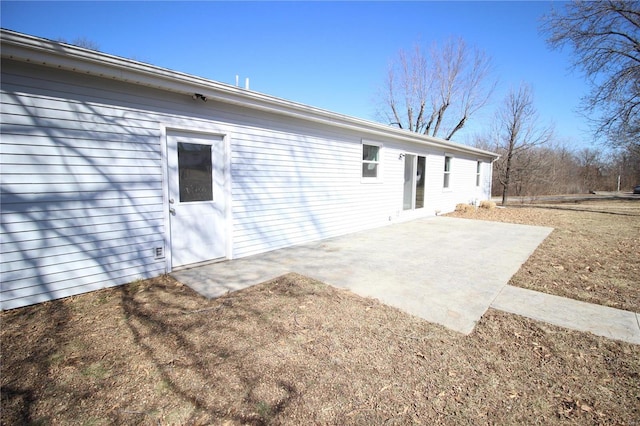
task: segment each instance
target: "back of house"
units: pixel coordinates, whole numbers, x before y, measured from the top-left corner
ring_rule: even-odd
[[[200,263],[232,259],[453,210],[457,203],[469,203],[490,198],[492,153],[347,116],[206,79],[94,51],[9,31],[1,31],[1,238],[1,309],[10,309],[155,276]]]

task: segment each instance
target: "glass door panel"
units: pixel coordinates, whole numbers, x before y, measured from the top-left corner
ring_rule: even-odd
[[[404,176],[403,199],[403,210],[411,210],[423,208],[425,201],[425,178],[426,158],[423,156],[418,156],[409,154],[405,154],[404,159]]]
[[[426,161],[425,157],[419,156],[418,155],[417,160],[415,178],[416,182],[415,197],[415,207],[416,209],[424,207],[425,177],[425,167]]]
[[[403,210],[409,210],[413,209],[414,189],[414,180],[413,178],[415,174],[414,169],[415,155],[405,154],[404,159],[404,173],[403,206]]]

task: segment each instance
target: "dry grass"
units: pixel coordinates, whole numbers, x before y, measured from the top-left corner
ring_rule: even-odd
[[[538,248],[521,269],[512,278],[509,284],[584,301],[638,312],[640,307],[640,199],[635,201],[610,200],[517,206],[487,210],[483,209],[453,213],[449,216],[554,227],[554,231]]]
[[[456,205],[455,210],[456,212],[464,214],[468,214],[475,210],[475,206],[470,205],[470,204],[461,203]]]
[[[489,310],[472,334],[466,337],[379,303],[293,274],[208,302],[168,276],[116,288],[2,313],[2,424],[13,424],[411,424],[638,424],[640,417],[640,347]],[[569,215],[546,220],[560,225],[554,233],[581,233],[586,240],[596,235],[584,228],[603,227],[620,239],[616,246],[626,247],[628,224],[615,215],[557,211]],[[559,250],[552,266],[546,260],[555,245],[543,245],[514,278],[522,274],[534,281],[543,281],[546,268],[572,264]],[[600,249],[599,238],[581,250]],[[539,212],[513,209],[514,216]],[[610,291],[635,292],[614,284]],[[566,278],[582,272],[567,268]],[[621,260],[608,268],[627,268]]]
[[[482,200],[480,203],[480,208],[491,209],[492,209],[496,208],[497,204],[495,202],[487,200]]]

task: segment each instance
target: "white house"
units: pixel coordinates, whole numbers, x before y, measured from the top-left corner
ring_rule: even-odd
[[[238,258],[276,249],[381,226],[397,221],[452,211],[457,203],[489,199],[493,153],[417,134],[139,62],[9,31],[1,30],[1,309],[9,309],[156,276],[184,266],[215,260]]]

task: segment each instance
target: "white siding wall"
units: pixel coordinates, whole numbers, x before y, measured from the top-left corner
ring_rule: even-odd
[[[475,159],[454,156],[451,191],[442,190],[443,154],[423,146],[385,140],[375,136],[215,103],[196,101],[187,96],[34,66],[9,62],[2,63],[2,137],[1,146],[2,188],[1,255],[2,309],[7,309],[158,275],[166,271],[166,260],[154,258],[154,248],[164,246],[169,233],[163,168],[163,127],[226,134],[231,148],[232,257],[240,257],[387,224],[401,217],[404,171],[400,153],[409,152],[427,156],[426,206],[419,214],[426,215],[453,210],[457,202],[467,202],[475,196]],[[382,143],[382,180],[376,184],[361,181],[362,139]]]
[[[458,203],[470,203],[476,201],[486,200],[490,198],[490,183],[491,162],[486,159],[482,159],[457,153],[441,151],[435,152],[431,151],[427,156],[426,163],[426,194],[425,209],[432,214],[438,213],[443,214],[453,211]],[[449,188],[444,188],[444,155],[451,157],[451,168],[449,180]],[[483,160],[481,175],[481,187],[476,187],[476,176],[477,164],[479,160]]]
[[[1,103],[2,112],[1,177],[1,254],[0,269],[2,286],[1,299],[3,309],[30,304],[128,282],[140,277],[148,277],[164,273],[163,260],[154,260],[154,247],[163,247],[163,213],[161,154],[158,126],[151,122],[128,120],[112,111],[82,102],[65,100],[62,92],[58,97],[32,93],[35,86],[48,83],[30,80],[19,73],[4,72],[8,64],[3,63]]]
[[[401,194],[395,194],[392,182],[396,184],[400,175],[390,167],[385,168],[382,183],[361,183],[361,163],[362,155],[361,140],[353,137],[308,136],[261,130],[248,134],[235,134],[233,144],[232,179],[234,233],[234,255],[239,257],[264,251],[378,226],[388,223],[390,214],[394,216]],[[384,146],[382,152],[384,163],[394,154]]]

